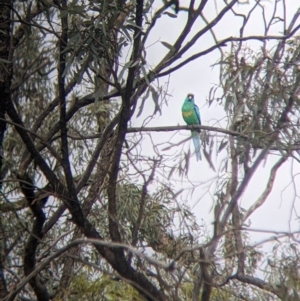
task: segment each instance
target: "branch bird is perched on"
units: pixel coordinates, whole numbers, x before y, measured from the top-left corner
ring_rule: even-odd
[[[189,93],[186,98],[183,104],[182,109],[182,114],[183,118],[187,125],[201,125],[200,113],[199,110],[198,106],[194,103],[194,95],[190,93]],[[203,159],[201,158],[200,145],[200,138],[199,133],[201,132],[200,128],[195,130],[191,130],[191,134],[195,149],[195,150],[197,161]]]

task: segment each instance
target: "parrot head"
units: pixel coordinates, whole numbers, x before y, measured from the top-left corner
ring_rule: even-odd
[[[193,101],[194,99],[194,94],[190,93],[188,93],[187,98],[188,101]]]

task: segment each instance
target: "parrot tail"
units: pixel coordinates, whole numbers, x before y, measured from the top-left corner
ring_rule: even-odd
[[[197,161],[202,160],[202,158],[200,150],[200,141],[199,132],[192,132],[192,139],[194,144],[195,150]]]

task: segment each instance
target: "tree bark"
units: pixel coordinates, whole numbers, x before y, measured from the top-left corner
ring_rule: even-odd
[[[3,147],[2,147],[4,135],[6,129],[5,114],[5,100],[9,98],[10,96],[11,70],[11,63],[9,63],[10,36],[10,28],[11,24],[10,15],[10,10],[8,6],[11,1],[9,0],[4,0],[0,8],[0,60],[1,58],[0,67],[0,130],[0,191],[2,188],[2,183],[3,177],[2,173],[3,157]],[[0,241],[0,298],[4,297],[7,293],[7,289],[6,285],[4,272],[5,260],[5,248],[4,239]],[[0,225],[0,237],[4,238],[4,233],[2,233],[2,225]]]

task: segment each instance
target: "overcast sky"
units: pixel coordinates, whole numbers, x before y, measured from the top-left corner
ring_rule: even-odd
[[[160,79],[160,84],[168,87],[169,98],[168,105],[162,106],[162,115],[156,115],[147,126],[165,126],[184,125],[181,114],[181,105],[188,92],[194,93],[196,102],[200,109],[202,124],[213,126],[227,126],[224,122],[219,123],[225,116],[222,107],[216,103],[208,107],[207,100],[211,88],[218,83],[219,66],[212,67],[220,58],[220,52],[216,49],[214,52],[191,63],[174,73],[170,77]],[[300,172],[299,163],[290,160],[279,169],[275,185],[266,203],[251,216],[251,229],[286,231],[290,230],[294,231],[299,229],[299,221],[293,211],[293,205],[299,209],[299,197],[295,196],[296,185],[300,183],[298,173]],[[147,53],[147,61],[151,67],[155,66],[163,57],[167,50],[159,41],[165,41],[172,44],[178,36],[184,26],[187,14],[181,11],[176,19],[165,16],[159,19],[148,42]],[[207,193],[207,184],[199,185],[192,196],[186,192],[182,196],[188,201],[199,220],[204,219],[208,224],[213,221],[211,211],[213,204],[214,184]],[[269,177],[270,167],[280,157],[275,153],[273,157],[269,156],[266,162],[258,170],[242,198],[242,207],[246,209],[253,204],[265,187],[265,179]],[[191,170],[186,178],[178,179],[175,189],[189,188],[213,179],[218,175],[209,166],[205,159],[198,163],[194,155],[191,159]],[[219,40],[231,36],[238,36],[238,32],[242,19],[229,14],[216,28],[215,33]],[[181,131],[175,134],[171,133],[160,132],[152,134],[153,140],[158,144],[170,140],[176,143],[186,138],[191,134],[187,131]],[[258,8],[245,30],[245,34],[263,34],[262,10]],[[212,20],[223,7],[223,1],[217,0],[210,0],[205,8],[204,13],[207,19]],[[195,44],[192,52],[187,53],[184,58],[193,53],[206,49],[213,44],[212,36],[208,33]],[[154,107],[150,99],[146,104],[142,116],[133,120],[132,126],[140,126],[153,111]],[[286,0],[288,10],[287,15],[289,20],[299,7],[299,1],[291,0]],[[214,164],[218,167],[225,155],[224,151],[221,156],[214,156]],[[272,1],[264,1],[269,17],[272,13]],[[282,25],[278,24],[270,33],[277,35],[282,32]],[[253,234],[254,240],[260,240],[273,234]],[[237,7],[238,12],[243,13],[249,9],[249,5],[244,4]],[[259,49],[261,44],[256,42],[247,42],[252,49]],[[184,145],[186,149],[194,146],[188,142]],[[199,20],[196,27],[201,28],[204,24]],[[169,150],[170,154],[176,151],[177,148]],[[181,1],[182,6],[190,1]],[[278,9],[277,15],[282,14],[282,10]],[[291,183],[292,179],[295,184]]]

